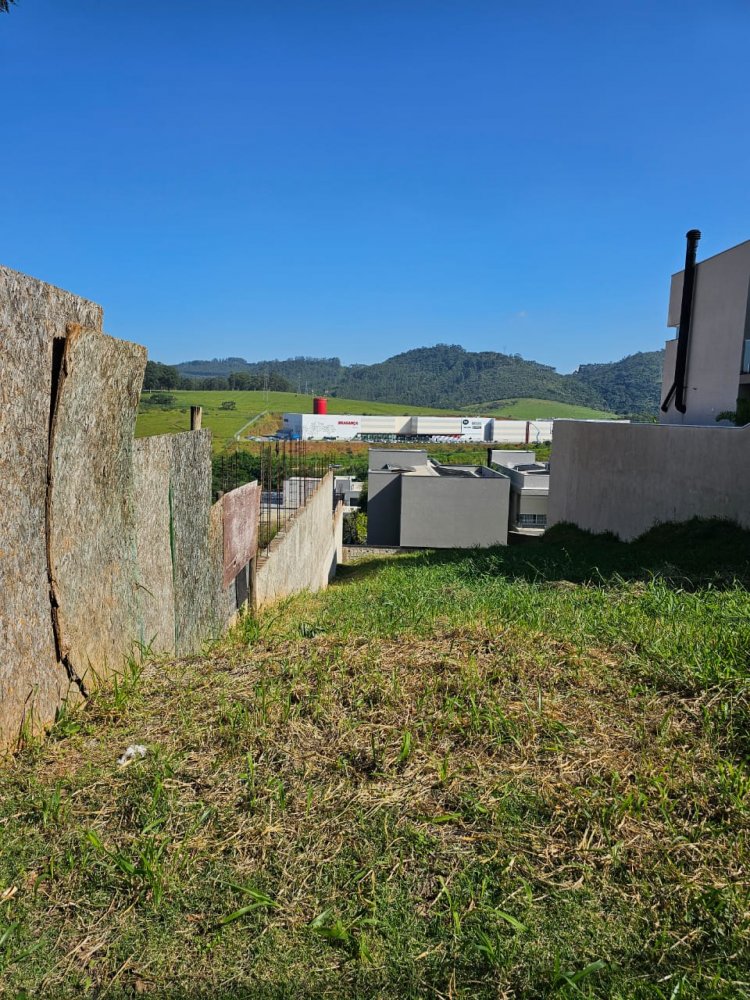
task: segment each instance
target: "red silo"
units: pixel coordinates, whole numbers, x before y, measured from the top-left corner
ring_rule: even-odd
[[[322,397],[314,397],[313,402],[313,413],[317,415],[327,415],[327,399]]]

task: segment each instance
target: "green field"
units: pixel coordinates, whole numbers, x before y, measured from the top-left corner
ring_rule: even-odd
[[[130,665],[117,685],[61,718],[46,744],[31,743],[0,769],[0,996],[11,998],[207,998],[227,1000],[342,998],[489,1000],[735,1000],[748,997],[750,960],[750,705],[748,701],[750,534],[720,523],[662,527],[631,546],[564,528],[539,541],[504,549],[419,553],[345,567],[328,592],[296,597],[242,621],[232,635],[200,656]],[[146,745],[146,757],[121,770],[115,760],[134,741]]]
[[[137,437],[189,430],[190,405],[203,406],[203,426],[213,430],[215,452],[222,451],[234,441],[234,435],[257,417],[257,423],[246,428],[245,436],[274,433],[279,427],[282,412],[312,413],[312,396],[293,393],[268,393],[249,391],[169,391],[177,400],[168,408],[147,406],[148,393],[144,394],[136,428]],[[615,419],[614,414],[574,405],[546,400],[526,399],[503,400],[473,405],[459,410],[441,409],[330,397],[327,402],[330,413],[379,414],[423,414],[450,415],[462,412],[490,416],[503,416],[516,419],[547,419],[555,417],[577,419]],[[220,406],[225,400],[235,402],[236,410],[222,410]]]
[[[144,394],[136,428],[137,437],[188,430],[190,425],[190,405],[203,406],[203,426],[212,430],[214,437],[214,451],[220,451],[233,441],[234,435],[250,421],[262,414],[268,414],[270,419],[259,418],[256,433],[271,433],[280,427],[280,413],[287,412],[313,413],[312,396],[290,393],[251,391],[175,391],[169,393],[177,398],[174,406],[166,409],[160,407],[148,408],[143,405],[149,394]],[[352,400],[332,397],[328,401],[328,412],[343,414],[448,414],[454,411],[387,403]],[[234,401],[237,409],[226,411],[219,409],[225,400]],[[252,425],[246,432],[248,436],[253,434]]]
[[[465,413],[526,420],[562,418],[577,419],[617,419],[615,414],[578,405],[532,398],[520,398],[516,399],[498,400],[476,404],[462,408]]]

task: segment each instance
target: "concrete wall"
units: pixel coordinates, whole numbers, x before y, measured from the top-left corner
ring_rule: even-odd
[[[533,451],[525,451],[514,449],[489,449],[489,462],[503,467],[535,463],[537,454]]]
[[[388,465],[395,467],[409,469],[427,466],[429,462],[428,452],[423,449],[391,448],[370,448],[368,452],[368,469],[372,471],[381,470]]]
[[[317,591],[326,587],[335,574],[342,547],[343,518],[341,504],[336,512],[332,512],[333,474],[328,472],[306,505],[298,511],[271,543],[268,556],[258,559],[255,573],[253,603],[256,609],[303,590]]]
[[[675,409],[673,400],[667,413],[659,415],[662,423],[690,425],[714,425],[718,412],[735,409],[740,375],[743,345],[748,317],[748,294],[750,286],[750,240],[699,263],[696,272],[685,394],[687,411],[684,415]],[[667,326],[678,327],[684,274],[682,270],[672,277]],[[667,344],[662,391],[662,401],[673,383],[676,345],[675,341]]]
[[[434,477],[403,475],[402,481],[400,546],[443,548],[500,545],[507,544],[510,482],[503,476],[477,479],[458,477]]]
[[[397,472],[377,471],[370,471],[368,475],[367,528],[367,542],[372,545],[398,546],[400,542],[401,492],[401,474]]]
[[[698,516],[728,518],[750,529],[750,428],[599,424],[563,420],[557,424],[551,459],[551,484],[549,504],[549,523],[569,522],[592,532],[612,532],[624,540],[631,540],[659,522],[682,521]]]

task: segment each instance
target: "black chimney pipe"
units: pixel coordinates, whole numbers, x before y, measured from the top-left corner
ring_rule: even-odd
[[[700,230],[689,230],[686,235],[687,243],[677,347],[675,365],[674,381],[661,406],[662,412],[667,412],[672,395],[675,394],[675,408],[682,414],[686,413],[685,388],[694,288],[697,245],[701,237]]]

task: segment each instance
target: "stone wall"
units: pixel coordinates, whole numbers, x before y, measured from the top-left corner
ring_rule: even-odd
[[[133,434],[146,357],[145,348],[103,334],[101,307],[0,267],[0,507],[3,511],[0,549],[0,746],[13,746],[24,729],[39,730],[50,724],[65,699],[83,697],[102,679],[119,671],[136,644],[159,652],[193,653],[223,630],[248,596],[249,563],[257,538],[258,484],[249,484],[211,505],[211,439],[208,430],[133,441]],[[247,525],[239,524],[237,510],[249,512]],[[225,538],[225,511],[232,535]]]
[[[59,370],[66,329],[71,323],[101,332],[102,312],[100,306],[0,266],[0,511],[0,690],[0,740],[16,738],[23,724],[50,720],[71,686],[67,672],[57,654],[51,611],[47,549],[47,486],[52,384],[55,371]]]

